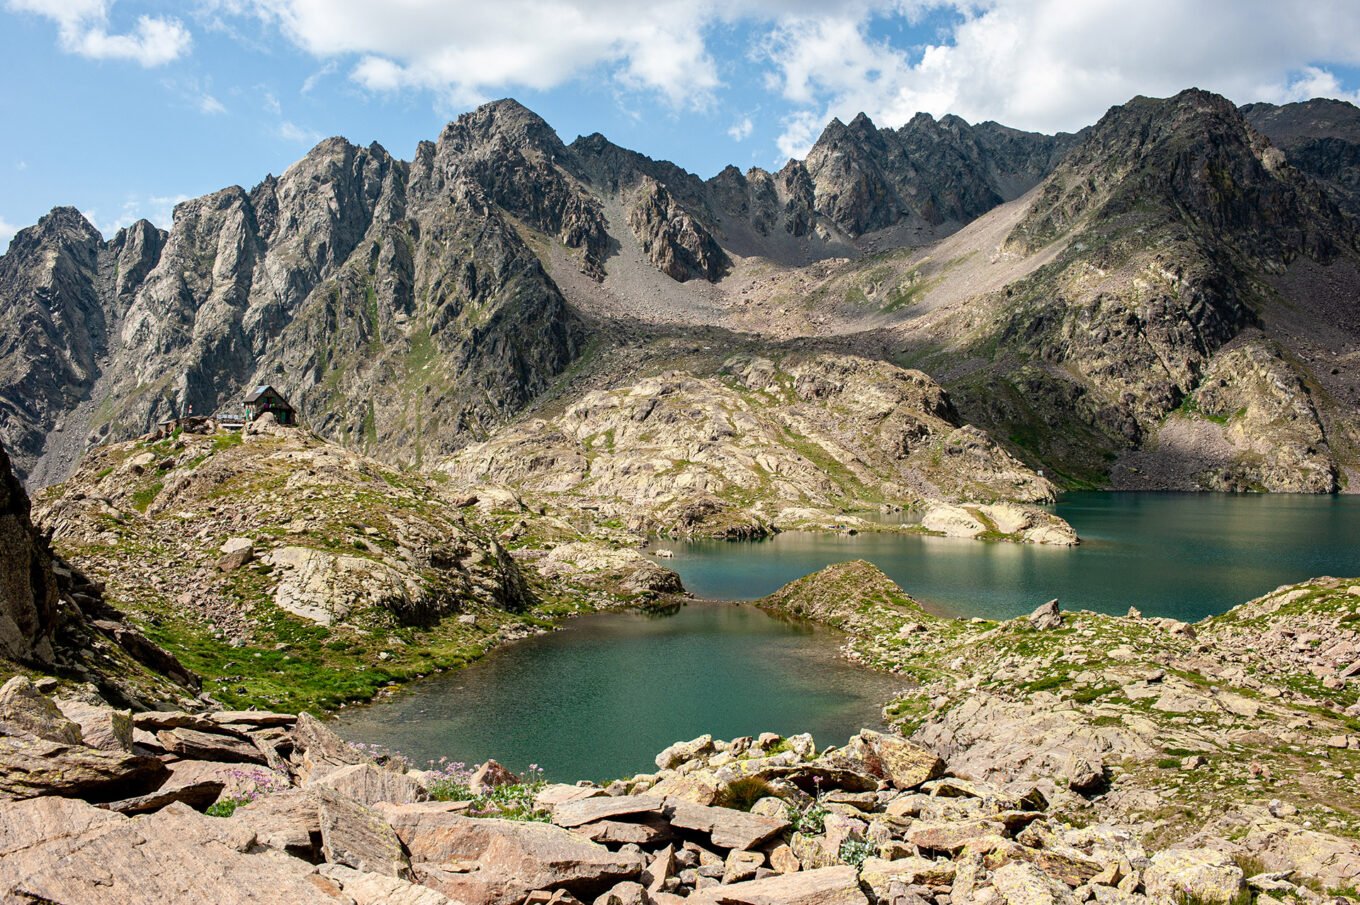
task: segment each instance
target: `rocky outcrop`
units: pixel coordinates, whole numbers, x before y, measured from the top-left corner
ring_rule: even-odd
[[[1235,338],[1282,318],[1310,291],[1267,288],[1267,282],[1299,269],[1330,268],[1344,281],[1359,247],[1355,224],[1337,209],[1317,184],[1295,169],[1222,98],[1198,90],[1163,100],[1140,98],[1113,109],[1093,128],[1034,193],[1003,243],[1001,253],[1035,261],[1036,270],[996,292],[980,295],[929,326],[936,335],[951,334],[949,358],[982,356],[991,362],[985,379],[976,371],[946,384],[964,416],[997,434],[1024,439],[1029,452],[1064,473],[1105,479],[1109,451],[1149,447],[1166,418],[1202,385],[1216,355]],[[1297,329],[1311,337],[1334,329],[1315,324]],[[1296,336],[1291,342],[1301,349],[1317,341]],[[1354,330],[1352,319],[1341,314],[1344,330]]]
[[[0,657],[11,660],[51,664],[54,658],[53,644],[58,623],[58,593],[50,556],[31,523],[29,499],[11,468],[5,448],[0,445]]]
[[[854,237],[902,224],[934,226],[966,223],[1005,201],[1018,196],[1045,177],[1070,144],[1070,138],[1024,133],[987,123],[974,127],[954,115],[938,120],[922,112],[898,130],[877,128],[862,112],[847,125],[833,118],[809,153],[805,164],[813,189],[815,209]]]
[[[730,259],[703,225],[678,207],[662,184],[645,177],[634,198],[628,221],[644,253],[658,270],[679,282],[697,278],[716,283],[730,268]]]
[[[1125,455],[1111,473],[1116,486],[1131,489],[1145,487],[1239,491],[1330,493],[1339,489],[1340,466],[1333,455],[1315,397],[1298,366],[1290,362],[1275,344],[1257,340],[1231,346],[1210,359],[1199,385],[1139,451]]]
[[[341,637],[388,639],[369,654],[395,667],[407,656],[420,663],[424,655],[410,645],[408,629],[432,629],[459,615],[472,615],[471,624],[458,630],[470,646],[488,642],[474,614],[487,613],[493,621],[527,609],[535,599],[517,565],[500,543],[466,520],[435,485],[416,474],[403,478],[374,460],[323,441],[301,429],[277,427],[243,434],[226,431],[107,446],[94,451],[71,480],[47,492],[38,518],[60,548],[80,551],[84,565],[133,613],[158,628],[172,614],[171,643],[183,645],[189,636],[201,639],[192,653],[234,658],[233,645],[252,643],[271,649],[293,636],[295,624],[323,627]],[[243,550],[248,541],[249,559],[226,561],[222,549]],[[230,694],[241,684],[214,678],[215,691]],[[184,532],[185,513],[195,513],[195,533]],[[125,627],[119,631],[129,645],[135,643]]]
[[[1338,206],[1355,216],[1360,216],[1360,110],[1353,103],[1329,98],[1316,98],[1307,101],[1282,105],[1251,103],[1242,107],[1241,112],[1248,122],[1283,152],[1291,165],[1317,180],[1327,189]]]
[[[439,467],[467,484],[502,484],[626,519],[640,530],[731,536],[764,533],[770,524],[819,513],[827,525],[839,520],[838,511],[936,499],[1048,501],[1053,487],[1008,454],[980,430],[959,425],[948,396],[924,374],[849,356],[819,355],[784,359],[732,358],[718,377],[700,378],[670,372],[617,390],[591,392],[554,420],[531,420],[468,449]]]

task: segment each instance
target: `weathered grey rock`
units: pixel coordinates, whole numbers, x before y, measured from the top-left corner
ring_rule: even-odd
[[[316,877],[312,865],[297,859],[277,859],[244,853],[251,841],[249,834],[236,834],[230,822],[207,818],[178,803],[154,815],[128,818],[78,802],[64,799],[39,799],[0,806],[0,897],[7,901],[80,903],[84,905],[163,905],[170,902],[198,901],[235,905],[268,901],[334,905],[345,902],[337,888]]]
[[[16,675],[0,686],[0,735],[32,735],[51,741],[67,744],[82,744],[83,740],[80,725],[62,713],[54,701],[37,690],[26,676]]]
[[[63,715],[79,725],[84,744],[101,750],[131,752],[133,727],[131,711],[90,704],[76,699],[61,699],[55,702]]]
[[[232,572],[247,564],[254,558],[255,548],[254,542],[251,538],[234,537],[229,539],[219,548],[222,555],[217,561],[217,568],[224,572]]]
[[[395,832],[375,811],[335,791],[314,789],[318,802],[318,820],[321,837],[321,853],[327,862],[344,865],[366,873],[374,873],[408,880],[412,878],[409,861]]]
[[[1155,901],[1173,901],[1177,895],[1193,896],[1202,902],[1230,905],[1245,888],[1244,873],[1225,852],[1204,848],[1166,849],[1153,855],[1149,867],[1143,874],[1147,895]]]
[[[993,886],[1007,905],[1066,905],[1075,901],[1065,887],[1055,883],[1036,868],[1026,863],[1011,863],[998,868],[992,875]]]
[[[1059,607],[1058,599],[1053,599],[1037,607],[1028,618],[1029,624],[1034,628],[1041,631],[1055,629],[1062,625],[1063,619]]]
[[[296,752],[300,758],[298,773],[300,782],[304,785],[340,767],[369,762],[369,758],[346,742],[308,712],[299,714],[292,732]]]
[[[383,769],[368,763],[339,767],[308,784],[308,788],[324,788],[331,789],[362,804],[371,806],[383,802],[402,804],[429,800],[429,791],[410,776]]]
[[[699,770],[689,773],[672,772],[649,789],[650,795],[687,801],[699,805],[712,805],[718,798],[724,783],[715,773],[709,770]]]
[[[718,886],[698,891],[687,900],[695,905],[867,905],[868,900],[860,889],[855,868],[842,866],[792,873],[726,886]]]
[[[955,874],[954,863],[946,860],[934,861],[919,857],[908,857],[892,860],[872,857],[865,860],[860,868],[861,883],[868,885],[879,900],[889,900],[893,884],[914,885],[951,885]]]
[[[423,805],[379,805],[379,812],[388,820],[408,852],[419,880],[453,898],[475,905],[516,905],[535,889],[565,889],[579,895],[596,895],[618,882],[638,875],[645,863],[641,856],[613,852],[561,827],[484,818],[469,818],[434,810]],[[433,867],[452,863],[479,864],[477,871],[458,873]]]
[[[655,762],[658,769],[665,770],[673,769],[683,763],[698,757],[714,753],[713,737],[709,735],[704,735],[695,739],[684,742],[677,742],[669,746],[656,756]]]
[[[866,729],[850,740],[846,747],[824,758],[834,764],[844,763],[851,768],[886,780],[898,789],[907,790],[912,789],[943,774],[945,764],[933,751],[906,739]]]
[[[157,731],[156,735],[158,740],[167,751],[187,759],[265,764],[267,758],[254,743],[238,736],[223,734],[219,732],[205,732],[185,727]]]
[[[318,857],[317,845],[320,839],[320,802],[318,796],[302,789],[294,789],[261,797],[235,810],[229,820],[255,836],[257,843],[297,857],[313,860]]]
[[[513,784],[519,781],[517,776],[494,760],[488,760],[477,768],[469,780],[469,790],[474,794],[485,794],[498,787]]]
[[[152,790],[167,773],[165,765],[158,758],[92,749],[81,744],[56,742],[30,735],[0,736],[0,799],[17,799],[48,795],[66,795],[87,797],[97,800],[115,800],[141,794]]]
[[[787,829],[790,824],[784,819],[753,814],[720,807],[705,806],[674,798],[666,798],[663,813],[674,827],[708,834],[714,846],[724,849],[752,849]]]

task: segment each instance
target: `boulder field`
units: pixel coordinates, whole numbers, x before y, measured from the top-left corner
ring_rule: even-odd
[[[865,729],[840,747],[819,748],[809,735],[679,741],[656,756],[656,771],[609,783],[549,784],[531,774],[520,778],[491,761],[475,771],[415,770],[399,756],[349,744],[308,713],[120,711],[89,698],[51,697],[22,675],[0,687],[0,896],[4,901],[58,903],[270,902],[429,905],[593,904],[598,905],[869,905],[1019,905],[1023,903],[1342,902],[1360,876],[1360,844],[1280,822],[1231,836],[1205,835],[1159,851],[1148,850],[1131,827],[1104,822],[1082,825],[1059,818],[1041,787],[1033,782],[993,783],[959,776],[932,750],[900,736]]]

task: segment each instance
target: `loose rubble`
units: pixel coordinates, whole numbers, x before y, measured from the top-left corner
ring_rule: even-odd
[[[865,729],[840,747],[819,748],[808,734],[715,740],[710,735],[675,744],[658,755],[656,771],[605,785],[528,782],[490,760],[473,774],[486,792],[506,783],[533,798],[523,807],[441,786],[440,774],[412,769],[399,757],[349,745],[313,716],[249,711],[123,713],[134,734],[113,734],[118,751],[87,746],[79,724],[61,718],[56,703],[19,675],[0,688],[0,742],[25,748],[25,762],[0,762],[0,899],[19,901],[131,905],[180,901],[450,905],[677,905],[983,905],[1214,902],[1346,902],[1360,876],[1360,844],[1270,818],[1207,830],[1181,844],[1151,852],[1131,826],[1073,823],[1059,816],[1039,784],[973,781],[954,774],[935,752],[906,738]],[[67,765],[95,761],[104,768],[87,782],[76,782]],[[87,724],[98,711],[113,719],[115,709],[87,703]],[[51,716],[48,739],[38,735],[37,713]]]

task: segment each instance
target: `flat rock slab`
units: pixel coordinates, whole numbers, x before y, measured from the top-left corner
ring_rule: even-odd
[[[868,905],[868,900],[860,888],[854,867],[842,866],[805,871],[723,886],[712,887],[695,892],[686,901],[692,905]]]
[[[659,815],[665,803],[662,798],[645,795],[634,796],[598,797],[587,798],[558,805],[553,812],[552,822],[561,827],[572,828],[602,820],[616,820],[632,816]]]
[[[196,729],[200,731],[221,731],[221,726],[205,716],[179,711],[143,711],[133,715],[133,728],[154,732],[165,729],[171,729],[184,727]]]
[[[318,874],[338,884],[346,895],[352,899],[356,905],[461,905],[436,890],[398,878],[363,872],[338,864],[327,864],[318,868]]]
[[[790,827],[787,820],[718,807],[700,805],[674,798],[666,798],[663,813],[674,828],[709,834],[714,847],[743,850],[752,849]]]
[[[208,720],[219,725],[241,728],[292,727],[298,720],[297,715],[264,711],[246,710],[244,711],[219,711],[208,714]]]
[[[200,815],[180,804],[154,815],[128,818],[77,801],[47,798],[0,805],[0,901],[34,901],[88,905],[163,905],[174,902],[211,902],[217,905],[251,905],[262,902],[286,902],[298,905],[332,905],[347,901],[336,885],[316,875],[313,866],[299,860],[243,854],[250,841],[249,835],[233,835],[223,821]]]
[[[205,732],[185,727],[172,728],[156,732],[157,739],[168,752],[189,759],[229,762],[264,764],[266,760],[264,753],[251,741],[232,735],[221,734],[217,732]]]
[[[398,804],[421,802],[429,799],[429,791],[412,777],[365,763],[337,768],[311,783],[308,788],[325,788],[332,789],[362,804],[371,806],[383,802]]]
[[[0,737],[0,799],[17,799],[48,795],[70,795],[105,800],[114,800],[153,791],[166,774],[167,767],[157,758],[102,750],[43,739],[30,735]]]
[[[669,822],[659,815],[647,814],[638,822],[615,820],[602,820],[576,827],[574,831],[594,842],[614,846],[633,844],[644,846],[653,846],[671,841],[675,838],[675,834]]]
[[[545,786],[535,797],[535,806],[547,810],[553,810],[562,805],[570,802],[599,797],[608,797],[606,792],[602,789],[590,786],[579,786],[558,783]]]
[[[409,854],[419,881],[469,905],[519,905],[529,893],[543,889],[565,889],[581,897],[597,895],[622,880],[635,878],[645,866],[641,855],[612,852],[568,830],[547,824],[465,817],[420,805],[381,805],[379,811],[393,827]],[[476,867],[465,872],[450,870],[447,866],[460,864]]]

